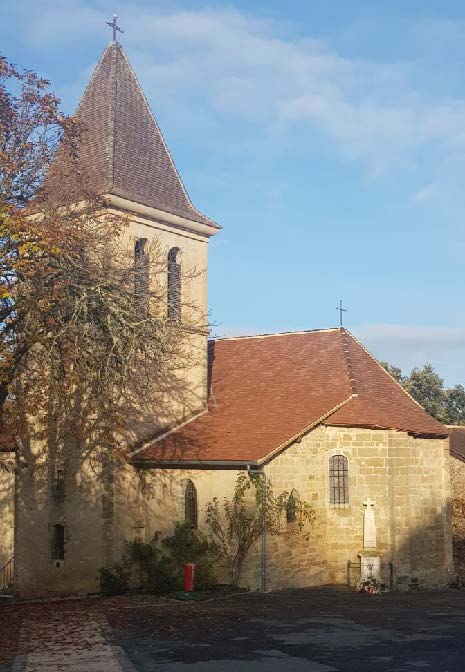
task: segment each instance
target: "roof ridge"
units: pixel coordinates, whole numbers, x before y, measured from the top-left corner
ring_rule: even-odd
[[[330,417],[354,398],[355,394],[351,394],[350,396],[344,399],[328,411],[316,419],[310,424],[289,438],[279,446],[274,449],[264,457],[257,460],[259,464],[270,461],[276,456],[276,454],[283,450],[293,442],[313,429]]]
[[[341,343],[343,354],[345,361],[350,385],[351,389],[353,395],[358,395],[358,390],[356,381],[353,369],[352,362],[350,354],[349,343],[347,337],[350,333],[345,330],[345,328],[341,326],[339,330],[341,337]]]
[[[115,46],[116,50],[115,55],[112,61],[111,65],[114,69],[114,77],[112,77],[113,90],[112,92],[111,115],[111,132],[112,136],[110,141],[111,143],[111,188],[113,188],[115,183],[115,152],[116,150],[115,145],[116,133],[117,115],[116,110],[118,95],[118,42],[115,42],[108,46]]]
[[[433,418],[415,398],[397,381],[365,347],[351,332],[345,330],[348,336],[370,357],[384,373],[386,375],[396,384],[403,393],[430,417]],[[444,423],[442,423],[434,418],[433,419],[437,422],[445,427]]]
[[[252,339],[259,338],[267,338],[280,336],[295,335],[309,334],[327,332],[337,332],[339,328],[322,328],[320,329],[314,329],[295,331],[268,333],[252,335],[247,335],[224,337],[218,337],[209,339],[210,342],[213,342],[229,340]]]
[[[153,438],[149,439],[137,448],[128,453],[127,457],[129,459],[133,457],[137,454],[143,451],[174,433],[175,433],[193,421],[205,414],[209,412],[208,405],[207,407],[195,414],[191,417],[187,419],[182,421],[173,427],[167,429],[158,435]]]

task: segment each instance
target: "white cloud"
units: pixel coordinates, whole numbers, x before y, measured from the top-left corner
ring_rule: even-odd
[[[460,383],[465,385],[465,328],[431,327],[431,326],[375,324],[354,329],[354,335],[378,358],[400,366],[405,373],[409,373],[414,367],[422,367],[426,362],[430,362],[440,375],[444,377],[447,385]]]
[[[438,186],[436,183],[432,183],[417,191],[412,195],[411,199],[413,202],[422,203],[430,200],[434,198],[438,193]]]
[[[126,30],[122,39],[134,61],[149,98],[157,108],[169,110],[179,123],[216,126],[215,121],[227,117],[229,129],[233,126],[231,120],[245,120],[249,126],[242,132],[247,142],[247,135],[264,136],[270,144],[286,141],[286,131],[296,131],[303,147],[317,135],[324,138],[344,159],[362,162],[372,174],[403,164],[420,163],[419,155],[427,143],[434,144],[436,152],[465,154],[465,98],[448,99],[437,97],[418,87],[413,63],[381,63],[343,57],[322,40],[295,38],[277,22],[233,9],[204,9],[168,11],[131,2],[130,12],[122,8],[120,19]],[[82,1],[46,0],[43,4],[24,0],[11,8],[21,17],[21,29],[29,43],[37,45],[56,45],[57,52],[82,37],[83,30],[89,35],[104,34],[103,22],[109,17]],[[231,145],[238,141],[236,136],[231,139]]]
[[[334,148],[346,159],[362,161],[371,171],[378,172],[401,162],[416,162],[416,152],[429,142],[440,145],[444,151],[465,151],[465,99],[445,99],[429,100],[428,92],[416,91],[408,63],[381,64],[363,60],[351,60],[336,53],[322,41],[294,39],[281,36],[279,25],[262,21],[234,10],[197,10],[176,12],[157,16],[149,15],[137,20],[137,31],[128,29],[129,43],[143,53],[141,76],[154,99],[161,87],[185,103],[193,95],[198,103],[209,108],[209,114],[256,120],[265,133],[282,133],[283,129],[298,128],[302,142],[313,133],[323,132]],[[158,45],[157,54],[153,54],[153,44]]]

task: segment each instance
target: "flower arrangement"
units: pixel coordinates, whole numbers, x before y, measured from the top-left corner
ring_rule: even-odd
[[[378,595],[382,593],[387,591],[385,584],[379,583],[375,578],[372,578],[362,581],[358,584],[358,592],[365,593],[372,595]]]

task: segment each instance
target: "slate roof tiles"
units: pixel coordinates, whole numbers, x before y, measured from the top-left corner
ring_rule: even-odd
[[[217,224],[202,214],[193,206],[167,147],[162,134],[140,85],[123,49],[119,43],[112,41],[105,50],[82,97],[76,112],[76,118],[83,128],[82,136],[78,151],[79,185],[72,185],[73,189],[87,188],[91,193],[116,195],[133,202],[160,210],[218,228]],[[58,169],[58,177],[68,173],[67,179],[75,181],[75,172],[65,170],[66,160],[61,153],[52,169]]]

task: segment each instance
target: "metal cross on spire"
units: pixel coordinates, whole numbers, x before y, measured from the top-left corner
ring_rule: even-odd
[[[112,22],[106,22],[107,25],[113,29],[113,42],[116,42],[116,32],[124,33],[124,30],[120,28],[117,24],[117,18],[118,18],[116,14],[113,14],[113,18]]]
[[[347,312],[347,309],[343,308],[343,303],[341,299],[339,302],[339,307],[336,308],[337,312],[338,310],[340,314],[340,325],[342,328],[343,324],[343,313]]]

